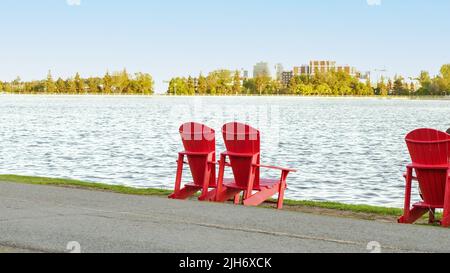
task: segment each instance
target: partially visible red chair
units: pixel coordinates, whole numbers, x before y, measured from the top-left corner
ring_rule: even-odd
[[[444,214],[441,222],[443,226],[450,227],[450,157],[450,135],[433,129],[418,129],[408,134],[406,140],[410,155],[413,163],[407,166],[407,173],[405,174],[406,182],[406,188],[404,214],[399,220],[399,223],[412,224],[428,213],[430,214],[429,219],[430,223],[435,223],[435,213],[436,209],[444,209]],[[411,199],[412,181],[418,181],[423,201],[415,204],[411,207]]]
[[[286,180],[290,172],[296,172],[296,170],[278,167],[261,165],[260,142],[260,132],[257,130],[247,125],[239,123],[230,123],[223,126],[222,132],[227,151],[221,154],[219,173],[216,198],[216,202],[224,202],[234,197],[235,204],[240,203],[240,193],[243,192],[243,204],[247,206],[258,206],[271,197],[278,193],[278,197],[277,208],[282,210],[285,190],[287,186]],[[260,168],[266,168],[281,171],[281,177],[277,180],[260,178]],[[225,167],[231,167],[232,171],[234,175],[234,179],[224,179]]]
[[[178,160],[178,165],[175,184],[175,189],[173,194],[168,197],[172,199],[186,199],[201,191],[201,195],[198,200],[205,201],[205,200],[210,201],[214,199],[215,191],[208,192],[210,188],[216,188],[216,152],[215,131],[207,126],[200,124],[191,122],[181,126],[179,131],[184,145],[185,151],[179,153]],[[193,183],[186,184],[183,189],[181,188],[184,164],[188,164],[192,173]],[[187,163],[185,160],[187,157]]]

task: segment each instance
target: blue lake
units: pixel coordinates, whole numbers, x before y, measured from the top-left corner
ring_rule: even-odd
[[[193,121],[205,123],[219,132],[223,124],[234,120],[250,123],[262,131],[262,160],[264,164],[278,165],[296,168],[299,172],[290,176],[287,198],[303,200],[321,200],[401,207],[403,202],[404,182],[402,175],[409,160],[404,138],[409,131],[419,127],[430,127],[445,130],[450,126],[450,100],[420,100],[348,98],[247,97],[113,97],[91,96],[38,96],[0,95],[0,173],[68,178],[138,187],[153,187],[171,189],[175,178],[177,152],[183,150],[177,128],[184,122]],[[221,135],[217,134],[218,151],[224,150]],[[267,172],[265,176],[278,177],[279,173]]]

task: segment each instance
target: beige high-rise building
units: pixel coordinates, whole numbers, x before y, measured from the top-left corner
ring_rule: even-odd
[[[309,67],[310,67],[311,74],[314,74],[318,72],[321,73],[325,73],[333,71],[335,71],[336,67],[336,62],[332,61],[310,61]]]
[[[309,65],[305,65],[298,67],[294,67],[293,72],[294,76],[306,75],[309,76],[315,75],[317,72],[322,73],[327,73],[333,71],[341,72],[342,71],[350,75],[354,76],[358,73],[357,72],[355,68],[347,65],[348,66],[337,66],[335,61],[310,61]]]
[[[294,76],[306,75],[310,75],[312,74],[309,66],[308,65],[304,65],[299,67],[295,67],[294,66],[293,71]]]

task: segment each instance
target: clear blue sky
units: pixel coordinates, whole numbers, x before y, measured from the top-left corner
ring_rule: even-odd
[[[44,78],[50,68],[55,76],[69,77],[78,71],[84,76],[102,75],[107,69],[114,71],[125,67],[131,72],[143,71],[153,74],[159,91],[165,91],[163,82],[173,76],[206,73],[217,68],[237,69],[244,68],[251,71],[254,63],[264,60],[274,64],[280,62],[287,68],[305,63],[312,59],[330,59],[342,64],[354,65],[362,71],[386,67],[391,75],[396,73],[408,76],[417,75],[422,69],[437,73],[441,64],[450,63],[450,0],[368,0],[151,0],[82,0],[78,6],[75,0],[0,0],[0,7],[0,80],[11,80],[19,75],[25,80]]]

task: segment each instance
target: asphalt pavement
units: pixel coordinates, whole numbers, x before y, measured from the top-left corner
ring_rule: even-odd
[[[333,253],[402,252],[450,252],[450,230],[438,227],[405,225],[317,215],[260,208],[252,208],[223,204],[171,200],[160,197],[137,196],[87,190],[0,182],[0,252],[37,252],[134,253],[138,252],[151,253],[248,253],[318,253],[329,252]]]

